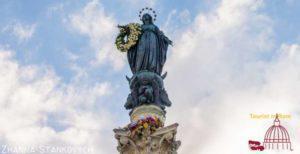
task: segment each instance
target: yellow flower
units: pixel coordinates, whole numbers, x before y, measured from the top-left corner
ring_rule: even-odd
[[[148,123],[144,123],[143,125],[146,130],[148,127]]]

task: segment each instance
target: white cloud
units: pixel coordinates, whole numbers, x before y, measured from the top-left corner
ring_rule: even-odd
[[[26,41],[30,39],[34,34],[36,29],[36,24],[34,24],[28,25],[17,22],[17,23],[11,25],[5,28],[5,31],[7,31],[11,32],[14,36],[18,38],[19,41]]]
[[[52,17],[56,12],[60,12],[64,11],[64,3],[59,3],[57,4],[56,4],[52,6],[50,6],[47,10],[47,16]]]
[[[177,10],[173,9],[168,15],[166,20],[162,29],[168,29],[168,28],[172,26],[170,25],[172,21],[174,16],[177,14]]]
[[[105,11],[101,3],[100,4],[98,0],[94,0],[86,4],[87,5],[83,9],[76,13],[70,15],[69,20],[74,30],[80,34],[88,36],[90,40],[92,46],[96,52],[95,53],[96,59],[92,60],[92,64],[97,65],[112,64],[113,68],[117,70],[121,69],[124,65],[125,61],[124,55],[117,51],[114,45],[114,40],[117,34],[117,30],[115,21],[112,16],[108,15]]]
[[[265,5],[263,1],[251,0],[240,1],[236,0],[222,0],[216,9],[204,14],[199,14],[188,28],[174,40],[175,45],[166,65],[168,76],[166,80],[166,88],[173,103],[172,107],[168,109],[167,118],[168,123],[179,122],[178,139],[182,139],[182,145],[178,153],[200,154],[215,153],[237,154],[252,153],[248,148],[247,141],[251,139],[262,141],[267,128],[272,124],[272,120],[258,121],[250,119],[249,113],[260,113],[273,114],[277,112],[291,114],[293,118],[288,121],[283,121],[284,126],[289,130],[294,147],[293,153],[300,152],[296,148],[300,141],[296,138],[299,120],[299,106],[300,98],[297,92],[300,88],[300,81],[299,74],[300,54],[299,45],[284,45],[276,51],[273,39],[272,20],[258,10]],[[271,153],[270,151],[260,153]]]
[[[186,24],[191,22],[191,18],[190,15],[191,17],[189,10],[186,9],[184,10],[183,11],[179,13],[179,18],[181,22],[181,23],[185,23]]]
[[[114,144],[113,134],[111,130],[114,117],[104,107],[100,108],[96,106],[102,105],[101,98],[111,93],[111,87],[109,83],[105,82],[87,85],[83,79],[78,82],[74,81],[68,84],[63,83],[51,68],[44,66],[40,66],[32,65],[22,66],[15,60],[13,51],[0,49],[0,121],[1,125],[0,129],[1,145],[7,145],[11,148],[18,146],[24,147],[53,146],[64,146],[85,147],[95,150],[89,153],[106,153],[114,149],[109,146]]]

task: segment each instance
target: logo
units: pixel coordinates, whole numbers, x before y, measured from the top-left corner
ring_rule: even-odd
[[[255,150],[263,151],[264,149],[264,145],[263,147],[259,141],[255,141],[249,140],[248,145],[249,143],[249,148],[254,151]]]
[[[293,151],[292,147],[292,143],[291,143],[289,134],[285,127],[281,126],[279,118],[277,113],[276,116],[272,126],[266,131],[264,138],[263,145],[261,145],[261,142],[257,141],[250,140],[248,141],[249,147],[250,150],[255,151],[274,150],[288,150]]]

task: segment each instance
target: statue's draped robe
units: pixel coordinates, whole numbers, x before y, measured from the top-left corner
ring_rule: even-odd
[[[133,74],[140,71],[145,70],[157,73],[157,74],[161,75],[164,63],[165,64],[168,45],[168,38],[153,24],[150,24],[146,25],[142,25],[142,33],[137,43],[134,47],[130,48],[127,55],[131,70],[132,70]]]

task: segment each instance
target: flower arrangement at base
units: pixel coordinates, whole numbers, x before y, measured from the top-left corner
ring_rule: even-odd
[[[163,127],[163,123],[156,117],[154,117],[150,116],[145,118],[139,119],[139,120],[128,125],[128,127],[131,133],[131,136],[138,135],[143,135],[147,130],[150,134],[151,133],[155,132],[157,128]]]
[[[137,43],[138,39],[142,32],[141,25],[137,23],[130,23],[124,26],[120,26],[120,24],[118,27],[120,31],[116,39],[115,44],[118,50],[120,50],[122,52],[126,52]]]

